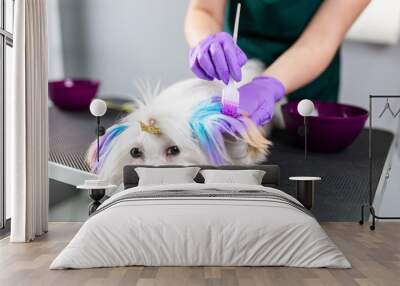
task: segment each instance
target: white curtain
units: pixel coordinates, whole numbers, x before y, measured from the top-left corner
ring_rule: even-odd
[[[10,98],[6,98],[6,170],[6,187],[11,189],[11,233],[10,242],[26,242],[30,241],[46,232],[48,228],[48,176],[47,172],[48,150],[48,113],[47,100],[48,89],[47,85],[48,77],[47,25],[46,6],[46,0],[15,0],[14,49],[13,91]]]

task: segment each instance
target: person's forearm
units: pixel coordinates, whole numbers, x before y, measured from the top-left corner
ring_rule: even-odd
[[[188,43],[191,48],[195,46],[203,39],[209,35],[217,32],[221,31],[222,27],[217,23],[215,21],[210,14],[205,11],[199,10],[190,11],[186,20],[185,30],[186,38]]]
[[[335,54],[340,43],[327,43],[326,46],[321,46],[321,43],[309,42],[311,43],[299,43],[294,45],[283,54],[270,66],[266,70],[264,74],[278,79],[281,81],[285,88],[287,94],[292,92],[304,86],[316,78],[327,68]]]
[[[195,46],[203,39],[209,35],[222,31],[223,27],[223,10],[225,5],[224,1],[218,1],[212,0],[206,1],[203,0],[199,1],[192,1],[188,9],[185,22],[185,35],[188,43],[191,48]]]
[[[284,53],[271,65],[267,69],[264,74],[280,80],[286,89],[286,93],[290,93],[308,84],[320,75],[329,65],[336,53],[338,48],[343,40],[347,31],[358,16],[368,4],[371,0],[355,0],[351,1],[345,0],[325,0],[324,2],[306,29],[294,45]]]

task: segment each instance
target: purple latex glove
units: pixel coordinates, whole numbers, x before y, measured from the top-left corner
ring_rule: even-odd
[[[240,81],[242,76],[241,73],[241,67],[246,63],[247,58],[243,51],[234,42],[232,36],[225,32],[220,32],[209,36],[203,40],[195,47],[190,50],[189,59],[191,69],[200,79],[210,80],[217,79],[221,80],[226,84],[228,83],[230,76],[236,81]]]
[[[263,125],[272,119],[275,108],[275,103],[281,99],[285,94],[285,89],[282,83],[275,78],[263,76],[260,76],[253,79],[250,83],[246,84],[239,88],[240,97],[239,104],[239,113],[249,117],[257,125]]]

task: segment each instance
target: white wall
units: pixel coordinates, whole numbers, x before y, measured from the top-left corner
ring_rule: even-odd
[[[183,27],[184,16],[188,1],[182,0],[167,1],[163,0],[142,1],[124,0],[113,1],[105,0],[60,0],[62,30],[63,34],[65,71],[67,76],[88,76],[100,79],[102,83],[100,91],[101,95],[128,95],[135,91],[134,84],[135,80],[144,79],[154,82],[160,80],[164,86],[191,75],[187,67],[188,49],[184,40]],[[74,41],[75,36],[78,40]]]
[[[389,95],[387,94],[400,95],[400,43],[388,46],[350,42],[346,42],[343,47],[342,60],[341,89],[341,101],[364,107],[368,109],[368,96],[372,94]],[[380,113],[384,106],[385,101],[380,100],[374,101],[373,110],[374,110],[373,119],[374,124],[378,127],[389,129],[395,131],[400,121],[400,115],[397,120],[386,115],[379,119],[376,112]],[[400,109],[400,99],[396,100],[391,100],[390,103],[396,111]]]
[[[49,62],[49,80],[56,80],[64,78],[64,72],[62,46],[62,35],[61,30],[59,2],[55,0],[51,0],[47,2],[48,27],[49,39],[48,43],[49,47],[48,53],[50,61]]]
[[[99,79],[103,82],[99,94],[108,96],[113,95],[121,96],[132,94],[135,90],[133,84],[135,80],[141,79],[156,81],[161,80],[164,86],[191,75],[188,66],[187,56],[188,50],[183,33],[183,22],[188,1],[182,0],[154,0],[150,1],[128,0],[111,1],[107,0],[59,0],[63,40],[64,69],[67,76],[87,76]],[[383,46],[350,42],[346,42],[343,47],[341,87],[341,101],[361,106],[368,108],[368,95],[372,93],[387,94],[400,94],[400,44],[392,46]],[[376,122],[377,126],[393,129],[397,124],[396,120],[385,117]],[[395,107],[400,109],[400,102],[392,102]],[[382,109],[384,102],[380,102],[376,109]]]

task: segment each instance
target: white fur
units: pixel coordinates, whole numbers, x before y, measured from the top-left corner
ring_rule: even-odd
[[[134,164],[156,165],[177,164],[181,165],[200,164],[210,164],[207,156],[202,150],[197,140],[193,138],[189,123],[194,108],[204,101],[215,95],[220,95],[223,85],[216,81],[205,81],[197,79],[189,79],[174,84],[159,93],[158,91],[152,92],[148,85],[142,83],[140,89],[142,98],[135,100],[137,108],[121,121],[130,126],[110,144],[111,149],[99,173],[100,177],[118,185],[122,183],[122,170],[125,165]],[[259,163],[265,160],[265,155],[258,152],[252,152],[246,143],[233,138],[227,138],[225,142],[231,164],[252,164]],[[243,70],[243,80],[239,85],[246,83],[263,70],[263,66],[259,63],[250,60]],[[161,136],[143,132],[140,127],[139,121],[148,123],[150,119],[154,119],[162,132]],[[181,152],[176,156],[166,156],[166,148],[177,145]],[[135,146],[143,152],[143,157],[134,159],[130,154],[130,150]]]

